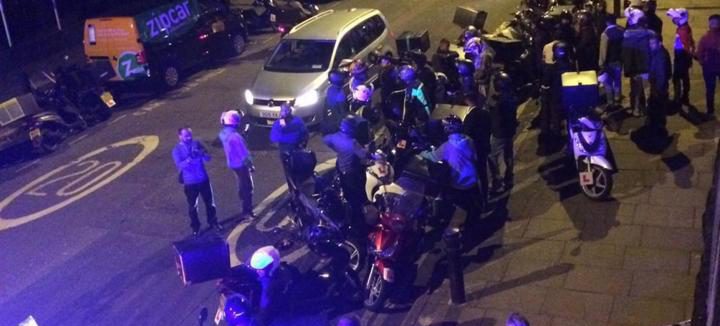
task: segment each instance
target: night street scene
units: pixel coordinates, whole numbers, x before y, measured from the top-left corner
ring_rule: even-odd
[[[720,220],[718,120],[714,111],[720,77],[720,2],[714,0],[127,0],[0,0],[0,326],[100,325],[361,326],[557,326],[602,325],[625,326],[720,326]]]

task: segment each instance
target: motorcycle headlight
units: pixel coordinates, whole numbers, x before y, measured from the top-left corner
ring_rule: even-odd
[[[254,97],[252,93],[249,89],[246,89],[244,93],[245,100],[248,105],[252,105],[254,101]]]
[[[317,103],[319,99],[319,95],[317,91],[316,90],[312,90],[307,92],[296,98],[295,103],[295,107],[304,107],[313,105]]]

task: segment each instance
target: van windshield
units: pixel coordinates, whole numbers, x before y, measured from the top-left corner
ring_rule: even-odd
[[[266,63],[264,69],[269,71],[286,72],[318,72],[327,70],[330,64],[335,41],[329,40],[311,40],[283,39],[277,46]]]

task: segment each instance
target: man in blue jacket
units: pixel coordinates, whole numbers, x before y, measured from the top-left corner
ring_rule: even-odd
[[[250,153],[244,139],[237,130],[237,127],[240,123],[241,117],[238,111],[230,110],[221,114],[221,121],[223,128],[218,135],[221,142],[222,142],[227,161],[227,166],[235,173],[238,184],[238,189],[239,195],[242,201],[243,210],[242,215],[243,218],[250,218],[254,217],[252,210],[253,181],[251,173],[255,170]]]
[[[188,211],[191,222],[191,226],[194,236],[198,234],[200,226],[197,209],[198,201],[198,197],[201,196],[205,205],[207,216],[207,222],[211,227],[215,227],[219,232],[223,228],[217,223],[216,212],[216,208],[214,202],[212,188],[203,162],[210,161],[211,158],[204,146],[192,138],[192,130],[188,127],[178,128],[178,135],[179,141],[173,150],[172,154],[176,167],[179,172],[179,182],[183,184],[186,198],[188,205]]]
[[[278,144],[280,157],[288,184],[291,185],[290,180],[292,177],[291,160],[293,152],[303,148],[307,142],[308,138],[308,131],[302,119],[292,115],[293,108],[287,103],[283,103],[280,108],[280,118],[274,122],[270,134],[270,138],[271,142]]]

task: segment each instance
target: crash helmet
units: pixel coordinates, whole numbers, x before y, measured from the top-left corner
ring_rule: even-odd
[[[383,163],[387,161],[387,154],[386,154],[380,149],[377,150],[371,154],[371,157],[373,161]]]
[[[238,293],[234,293],[227,297],[224,306],[225,318],[229,326],[250,326],[253,324],[253,320],[251,316],[251,312],[252,308],[250,300],[244,295]]]
[[[462,76],[472,76],[474,72],[474,65],[472,61],[468,60],[458,60],[456,63],[457,70],[459,75]]]
[[[357,76],[366,73],[368,68],[366,63],[361,59],[355,59],[350,65],[349,71],[350,71],[351,76]]]
[[[503,70],[498,70],[493,76],[493,86],[495,91],[499,93],[504,92],[510,90],[512,85],[512,81],[509,75]]]
[[[230,110],[223,112],[221,115],[221,124],[229,126],[237,126],[239,123],[240,125],[241,117],[240,113],[236,110]]]
[[[553,56],[556,61],[559,59],[567,59],[569,54],[568,52],[570,49],[568,43],[567,43],[563,41],[559,41],[553,45]]]
[[[466,53],[479,54],[481,53],[484,48],[484,44],[483,40],[479,37],[473,37],[466,42],[464,46],[464,50]]]
[[[354,137],[356,129],[355,118],[353,115],[349,115],[342,119],[342,120],[339,128],[341,132],[347,135]]]
[[[587,26],[592,24],[592,16],[590,12],[586,10],[580,10],[577,14],[578,24],[581,26]]]
[[[679,26],[686,24],[688,22],[689,16],[688,10],[684,8],[671,8],[666,12],[667,16],[671,18],[674,24],[678,25]]]
[[[329,72],[328,81],[329,79],[330,84],[338,86],[340,86],[344,85],[345,81],[346,75],[345,73],[339,70],[333,70]]]
[[[462,130],[462,120],[457,116],[452,114],[442,119],[442,124],[444,132],[449,135],[452,134],[456,133],[460,133]]]
[[[477,36],[478,32],[476,27],[473,25],[469,25],[465,30],[463,33],[463,41],[466,41],[472,38]]]
[[[369,102],[372,98],[372,89],[363,84],[359,84],[361,85],[356,86],[354,90],[353,91],[353,99],[362,102]]]
[[[400,68],[399,77],[400,79],[407,84],[409,84],[415,81],[416,77],[416,73],[415,68],[410,65],[404,65]]]
[[[279,115],[281,119],[286,119],[291,117],[292,116],[293,108],[290,103],[286,102],[283,102],[280,106],[280,108]]]
[[[563,9],[560,14],[559,16],[559,20],[561,24],[572,24],[573,19],[573,15],[571,11],[567,9]]]
[[[627,19],[627,22],[629,26],[637,25],[645,16],[644,12],[640,9],[633,7],[629,7],[625,9],[624,14]]]
[[[280,255],[278,250],[273,246],[266,246],[258,249],[252,254],[250,261],[250,267],[258,271],[265,271],[270,274],[280,266]]]

